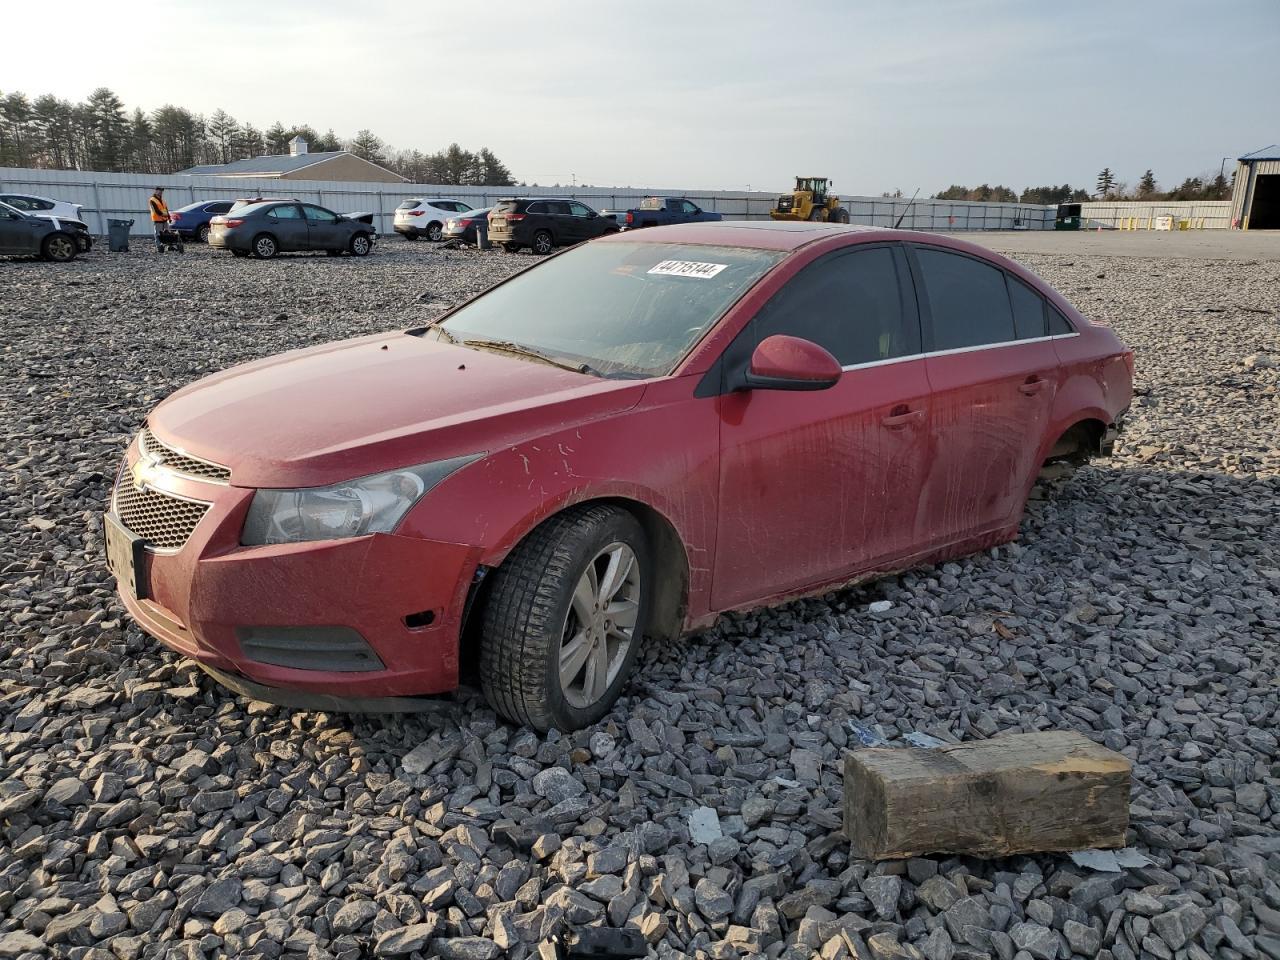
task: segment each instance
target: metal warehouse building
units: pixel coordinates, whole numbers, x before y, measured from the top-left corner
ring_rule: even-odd
[[[1273,144],[1238,158],[1232,201],[1231,219],[1233,224],[1244,229],[1280,229],[1280,145]]]

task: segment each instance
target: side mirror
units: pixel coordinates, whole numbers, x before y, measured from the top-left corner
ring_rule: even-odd
[[[810,391],[830,388],[838,382],[843,372],[840,364],[826,349],[811,341],[792,336],[779,334],[768,337],[755,347],[745,378],[744,386],[748,389],[765,389]]]

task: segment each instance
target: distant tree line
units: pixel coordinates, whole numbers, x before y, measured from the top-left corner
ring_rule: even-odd
[[[0,166],[167,174],[201,164],[220,164],[262,155],[288,153],[290,139],[299,135],[306,139],[312,152],[347,150],[419,183],[508,186],[514,183],[510,170],[486,147],[474,153],[454,144],[435,153],[393,149],[366,128],[349,141],[338,138],[330,128],[323,136],[307,124],[286,127],[278,121],[264,131],[240,122],[219,108],[208,117],[168,103],[148,113],[137,107],[130,112],[118,96],[107,87],[100,87],[79,104],[47,94],[32,99],[20,91],[0,92]]]
[[[984,183],[976,187],[953,185],[934,195],[934,199],[947,200],[1001,202],[1052,205],[1067,202],[1084,202],[1092,200],[1172,200],[1225,200],[1231,197],[1234,175],[1229,180],[1223,172],[1213,176],[1209,173],[1187,178],[1178,186],[1169,190],[1161,190],[1151,169],[1146,170],[1134,189],[1118,180],[1108,166],[1098,174],[1094,193],[1067,184],[1026,187],[1019,193],[1004,185],[991,185]],[[900,190],[893,195],[902,196]]]

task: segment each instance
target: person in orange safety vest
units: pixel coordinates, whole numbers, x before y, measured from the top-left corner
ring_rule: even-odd
[[[166,229],[170,219],[170,214],[163,197],[164,188],[157,186],[149,199],[150,215],[155,232],[157,252],[163,252],[160,236],[161,232]]]

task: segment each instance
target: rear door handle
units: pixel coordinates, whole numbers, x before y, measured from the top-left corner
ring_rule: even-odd
[[[882,418],[881,422],[884,427],[891,429],[897,429],[908,425],[923,419],[924,413],[922,410],[908,410],[910,411],[892,413]]]
[[[1047,382],[1043,379],[1039,378],[1030,378],[1018,387],[1019,391],[1025,395],[1029,396],[1033,396],[1041,392],[1044,388]]]

